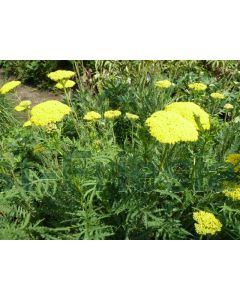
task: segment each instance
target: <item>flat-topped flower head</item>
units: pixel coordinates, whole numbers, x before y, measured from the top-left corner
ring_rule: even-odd
[[[198,211],[200,212],[194,212],[193,214],[193,218],[196,222],[195,224],[195,228],[196,232],[200,235],[213,235],[221,231],[222,225],[220,221],[211,213],[203,211]]]
[[[96,121],[100,119],[101,119],[101,115],[98,113],[94,111],[89,111],[91,112],[87,112],[84,116],[83,119],[87,121]]]
[[[200,106],[192,102],[175,102],[165,107],[167,108],[163,110],[174,112],[179,114],[183,117],[189,121],[195,126],[197,130],[198,130],[202,129],[198,127],[202,127],[205,131],[210,129],[210,119],[209,114],[204,111]]]
[[[108,110],[110,111],[106,111],[104,114],[104,116],[107,120],[108,119],[112,120],[117,118],[122,114],[121,111],[117,110]]]
[[[234,108],[232,104],[228,103],[224,105],[224,109],[229,110],[233,109]]]
[[[68,115],[71,111],[70,107],[56,100],[49,100],[38,104],[32,108],[31,112],[31,116],[30,120],[25,123],[24,126],[36,125],[39,126],[45,126],[51,123],[54,123],[59,122],[63,120],[64,116]]]
[[[153,114],[146,120],[145,124],[149,127],[149,131],[151,135],[161,143],[172,144],[179,142],[192,142],[197,141],[198,137],[198,132],[192,123],[187,120],[180,115],[174,112],[158,111]]]
[[[205,91],[207,89],[207,85],[206,85],[202,83],[190,83],[192,84],[188,84],[189,89],[193,90],[194,91],[198,91],[196,92],[201,91]]]
[[[14,89],[22,83],[19,81],[12,81],[5,83],[0,89],[0,94],[6,94],[13,90]]]
[[[160,81],[156,81],[155,84],[156,87],[162,89],[166,89],[173,85],[169,80],[158,80]]]
[[[20,102],[15,108],[15,110],[19,112],[24,111],[29,108],[30,108],[31,104],[31,101],[29,100],[24,100]]]
[[[59,89],[63,89],[72,88],[76,83],[72,80],[65,80],[67,81],[59,82],[54,86],[57,87]]]
[[[216,93],[211,93],[211,97],[216,100],[223,100],[224,99],[224,95],[222,93],[214,92]]]
[[[223,192],[226,197],[231,198],[231,200],[235,201],[239,201],[240,199],[240,184],[230,182],[226,181],[224,183],[224,188]]]
[[[54,81],[57,82],[70,79],[71,78],[74,76],[75,76],[75,72],[67,70],[56,70],[58,71],[51,72],[47,75],[48,77],[49,78]]]
[[[139,116],[135,114],[130,113],[126,113],[126,117],[131,121],[135,121],[139,119]]]
[[[233,165],[237,165],[240,161],[240,154],[238,153],[234,153],[230,154],[226,157],[225,162],[229,163]]]

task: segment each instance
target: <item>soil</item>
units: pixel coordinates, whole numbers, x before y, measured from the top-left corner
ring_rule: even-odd
[[[19,102],[19,100],[30,100],[32,101],[32,105],[35,105],[41,102],[48,100],[60,100],[61,102],[62,96],[58,91],[54,92],[41,90],[35,87],[33,87],[23,84],[22,84],[16,88],[16,96],[13,92],[13,99],[17,102]],[[3,72],[0,68],[0,86],[1,86],[6,82],[11,80],[15,80],[17,79],[13,77],[7,78],[3,75]]]

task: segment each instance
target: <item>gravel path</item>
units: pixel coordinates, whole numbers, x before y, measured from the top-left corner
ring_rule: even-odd
[[[55,92],[40,90],[36,88],[23,84],[20,85],[20,86],[16,88],[16,93],[20,100],[31,100],[33,105],[34,105],[43,101],[56,99],[61,100],[62,98],[62,94],[59,94],[56,90],[56,94]],[[3,73],[1,69],[0,70],[0,86],[1,86],[6,82],[12,80],[17,80],[13,77],[11,77],[6,79],[3,75]],[[13,100],[14,100],[18,101],[17,97],[13,94]]]

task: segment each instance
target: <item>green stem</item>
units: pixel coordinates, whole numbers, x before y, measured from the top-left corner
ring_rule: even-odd
[[[133,132],[134,129],[133,122],[131,122],[131,134],[132,144],[132,148],[134,148],[134,140],[133,138],[134,134],[134,130]]]
[[[116,139],[114,129],[114,123],[112,120],[111,125],[111,127],[113,139],[114,145],[116,143]]]
[[[167,154],[169,147],[167,143],[165,146],[161,160],[160,166],[160,170],[163,170],[164,169],[164,165],[167,155]]]
[[[72,109],[73,115],[73,120],[75,128],[79,138],[80,138],[80,134],[78,128],[78,118],[73,106],[72,103],[70,95],[70,93],[68,93],[66,88],[65,87],[64,82],[62,83],[63,87],[65,96],[67,100],[68,106]]]

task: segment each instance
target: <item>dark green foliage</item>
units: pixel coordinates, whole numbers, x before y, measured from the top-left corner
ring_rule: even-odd
[[[0,239],[200,239],[194,230],[193,211],[205,210],[213,213],[223,223],[223,229],[218,235],[205,237],[209,239],[240,239],[240,210],[239,203],[226,198],[222,192],[224,180],[238,181],[239,175],[233,172],[232,166],[223,162],[228,153],[238,153],[240,148],[239,136],[240,132],[239,121],[239,75],[235,69],[239,62],[222,62],[218,64],[208,61],[71,61],[61,67],[70,66],[79,71],[78,85],[82,88],[72,93],[73,107],[77,116],[77,126],[72,116],[57,125],[57,130],[49,133],[43,128],[34,127],[23,128],[13,111],[13,106],[7,97],[0,96],[1,126],[0,155]],[[144,125],[146,118],[152,113],[163,108],[172,101],[187,101],[192,99],[212,115],[210,131],[200,132],[200,139],[195,143],[181,143],[167,149],[164,163],[162,164],[163,157],[166,147],[153,139]],[[33,83],[44,82],[47,73],[60,67],[59,62],[49,61],[8,62],[4,61],[1,65],[10,72],[17,66],[21,80],[29,80]],[[84,113],[94,110],[102,114],[108,109],[120,109],[123,115],[115,121],[102,120],[96,123],[88,123],[83,120]],[[187,88],[188,82],[201,81],[209,85],[208,91],[200,95],[196,94],[192,95]],[[161,79],[169,79],[176,84],[164,92],[154,88],[154,82]],[[226,99],[214,105],[209,95],[216,90],[223,91],[226,95]],[[140,121],[133,123],[125,118],[126,111],[140,115]],[[225,118],[223,106],[227,101],[235,105],[233,111]]]

